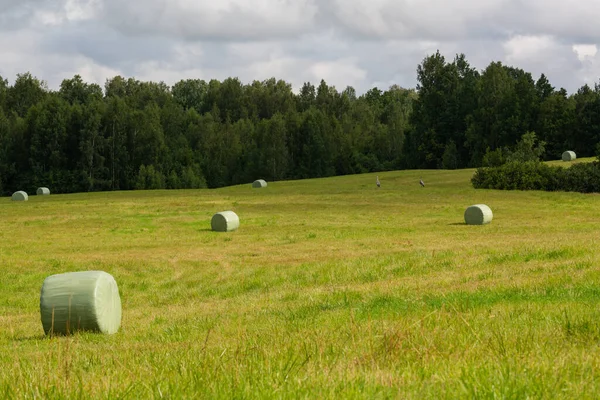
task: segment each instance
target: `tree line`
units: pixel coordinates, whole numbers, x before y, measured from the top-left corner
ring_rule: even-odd
[[[48,90],[46,84],[28,73],[18,75],[12,87],[0,77],[0,189],[5,195],[17,190],[33,190],[38,186],[47,186],[55,193],[110,190],[219,187],[249,182],[259,178],[270,180],[309,178],[394,169],[401,167],[401,154],[415,92],[394,86],[385,92],[375,89],[359,97],[351,87],[340,92],[322,80],[318,88],[307,82],[296,95],[289,83],[274,79],[244,85],[236,78],[206,81],[197,79],[183,80],[170,87],[163,83],[145,82],[119,76],[108,80],[103,88],[96,84],[84,82],[80,76],[64,80],[57,91]]]
[[[542,158],[557,159],[564,150],[574,150],[580,156],[592,155],[600,137],[600,87],[584,86],[572,95],[552,87],[544,75],[535,81],[530,73],[494,62],[480,73],[471,66],[461,54],[449,63],[438,52],[425,58],[417,68],[417,90],[393,86],[385,91],[374,88],[359,96],[351,86],[340,91],[322,80],[318,86],[306,82],[296,94],[289,83],[275,78],[244,84],[237,78],[205,81],[198,79],[181,80],[171,87],[162,82],[146,82],[119,76],[107,80],[104,86],[84,82],[79,75],[63,80],[58,90],[49,90],[46,83],[28,73],[18,74],[12,86],[0,76],[0,192],[5,195],[18,190],[34,191],[37,186],[47,186],[55,193],[139,189],[219,187],[250,182],[259,178],[269,180],[297,179],[411,168],[448,168],[479,167],[499,151],[511,151],[526,133],[544,142]]]
[[[596,83],[593,89],[586,84],[570,96],[564,88],[556,90],[543,73],[537,80],[524,70],[504,65],[500,62],[492,62],[481,73],[469,65],[464,55],[458,55],[450,63],[439,52],[426,58],[417,68],[418,82],[417,90],[418,96],[413,103],[413,110],[410,120],[411,125],[405,139],[406,168],[456,168],[484,166],[488,163],[501,164],[504,159],[521,154],[523,146],[540,150],[538,156],[543,160],[560,159],[563,151],[572,150],[579,156],[594,156],[596,147],[600,140],[600,86]]]

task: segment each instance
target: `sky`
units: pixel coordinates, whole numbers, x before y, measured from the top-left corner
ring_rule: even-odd
[[[481,71],[493,61],[524,69],[537,79],[543,72],[557,89],[563,87],[571,94],[586,83],[592,86],[600,81],[600,4],[596,0],[425,0],[63,0],[0,0],[0,75],[12,84],[18,73],[28,72],[47,83],[50,89],[57,90],[62,80],[79,74],[85,81],[103,86],[106,80],[117,75],[148,81],[162,81],[171,85],[182,79],[220,79],[236,76],[244,83],[276,77],[290,83],[296,91],[307,81],[317,85],[321,79],[341,90],[352,85],[360,94],[374,87],[384,90],[394,84],[407,88],[416,88],[416,68],[424,58],[438,51],[451,61],[457,53],[464,53],[469,64]]]

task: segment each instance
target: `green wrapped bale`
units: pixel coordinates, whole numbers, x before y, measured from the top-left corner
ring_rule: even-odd
[[[464,214],[464,218],[467,225],[482,225],[490,223],[492,221],[493,215],[492,211],[487,205],[483,204],[477,204],[471,206],[467,208]]]
[[[216,214],[212,217],[211,223],[211,227],[213,231],[224,232],[234,231],[238,229],[240,224],[238,215],[232,211],[224,211]]]
[[[574,161],[576,158],[576,153],[572,151],[565,151],[562,155],[562,160],[565,161]]]
[[[116,281],[111,274],[101,271],[83,271],[51,275],[45,279],[41,290],[40,301],[41,321],[46,335],[58,334],[67,335],[79,331],[88,331],[109,334],[117,333],[121,323],[121,302]]]
[[[48,195],[50,194],[50,190],[48,188],[44,187],[39,187],[36,192],[36,195]]]
[[[259,179],[260,180],[255,180],[252,185],[253,188],[262,188],[267,187],[267,183],[265,180]]]
[[[11,199],[13,201],[28,201],[28,195],[26,192],[22,191],[17,191],[12,194]]]

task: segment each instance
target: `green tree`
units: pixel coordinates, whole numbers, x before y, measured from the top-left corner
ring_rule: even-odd
[[[204,80],[196,79],[189,79],[185,80],[182,80],[178,82],[173,86],[171,91],[174,99],[184,110],[193,109],[200,113],[205,109],[206,109],[205,104],[208,88],[208,84]]]
[[[8,108],[13,111],[18,115],[22,117],[26,116],[30,108],[43,100],[48,92],[47,83],[39,80],[28,72],[22,74],[18,74],[15,82],[13,86],[8,88],[7,99],[6,99]]]
[[[438,51],[433,55],[426,57],[417,68],[417,85],[418,97],[414,100],[411,121],[413,128],[411,141],[412,149],[416,154],[407,155],[406,162],[411,162],[410,167],[434,168],[441,166],[446,144],[449,140],[461,143],[465,140],[457,136],[464,135],[465,114],[472,112],[468,108],[464,111],[461,101],[461,76],[459,72],[459,63],[462,74],[470,76],[471,70],[464,58],[460,57],[453,63],[447,63],[444,57]],[[467,89],[463,89],[464,93],[470,93]]]
[[[300,171],[300,177],[323,177],[333,175],[334,171],[333,165],[332,148],[332,143],[328,134],[326,116],[321,110],[312,107],[303,113],[303,119],[300,128],[300,133],[303,139],[301,158],[299,162]]]
[[[146,166],[142,164],[139,168],[137,179],[135,185],[135,189],[139,190],[150,189],[164,189],[166,185],[165,177],[161,172],[156,170],[153,165]]]
[[[551,94],[543,99],[540,105],[536,125],[536,132],[541,140],[547,142],[546,149],[545,159],[559,159],[562,153],[568,149],[574,149],[576,144],[574,134],[574,129],[576,126],[576,117],[575,112],[576,106],[576,102],[574,98],[568,96],[566,91],[562,89]]]
[[[128,149],[129,123],[131,120],[131,111],[129,107],[123,99],[116,95],[107,98],[105,111],[102,125],[104,129],[104,135],[107,141],[107,148],[105,154],[109,171],[110,188],[113,190],[124,190],[133,188],[132,180],[138,172],[134,167],[131,161],[133,156]]]
[[[66,101],[71,104],[86,104],[91,101],[101,101],[103,97],[102,88],[96,84],[88,84],[83,81],[80,75],[76,75],[71,79],[66,79],[62,81],[59,91],[60,96]]]
[[[513,150],[508,151],[506,159],[507,162],[516,162],[539,161],[541,156],[545,153],[545,142],[537,140],[535,132],[526,132],[516,144]]]
[[[286,177],[289,159],[286,141],[287,135],[285,121],[281,114],[277,114],[270,119],[261,121],[258,126],[257,143],[257,147],[259,150],[259,161],[258,165],[260,165],[259,175],[271,180],[280,180]]]
[[[442,165],[444,169],[456,169],[458,166],[458,150],[456,144],[451,140],[446,144],[442,159]]]
[[[535,117],[539,104],[539,99],[536,94],[535,84],[530,74],[526,73],[522,70],[504,66],[499,62],[493,62],[486,68],[481,77],[478,102],[478,106],[469,121],[469,126],[467,130],[467,143],[471,156],[471,165],[479,166],[488,147],[492,151],[498,148],[513,146],[521,137],[522,133],[532,130],[535,125]]]

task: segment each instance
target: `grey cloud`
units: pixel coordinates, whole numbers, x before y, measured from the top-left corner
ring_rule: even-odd
[[[24,23],[28,21],[33,16],[35,9],[31,4],[6,0],[1,2],[0,3],[0,31],[16,30],[23,27]]]
[[[107,23],[126,34],[135,35],[156,32],[186,40],[235,40],[242,41],[268,38],[274,36],[281,38],[298,36],[310,28],[317,9],[310,0],[285,1],[269,0],[261,0],[262,7],[251,7],[249,2],[241,0],[223,0],[219,2],[203,0],[194,2],[159,0],[136,1],[104,0],[102,17]]]
[[[160,36],[140,37],[125,37],[109,27],[96,22],[82,21],[63,26],[62,29],[49,31],[42,39],[41,47],[52,53],[67,55],[82,55],[91,59],[102,65],[109,65],[115,68],[121,69],[125,72],[132,72],[136,63],[149,60],[173,58],[173,41]]]
[[[36,0],[12,1],[0,0],[0,49],[3,53],[3,71],[27,70],[27,63],[36,62],[41,79],[83,69],[95,78],[117,71],[125,75],[174,80],[180,77],[217,78],[236,76],[246,82],[274,77],[299,85],[308,80],[317,84],[321,77],[334,80],[339,90],[350,84],[360,92],[376,85],[383,89],[394,83],[406,87],[416,86],[416,68],[423,58],[439,49],[450,61],[456,53],[464,53],[471,64],[480,71],[494,60],[528,70],[536,78],[544,71],[554,86],[575,90],[600,70],[600,55],[582,63],[572,51],[572,44],[600,42],[600,25],[595,23],[600,17],[591,0],[582,0],[576,4],[560,3],[556,0],[489,0],[482,2],[467,0],[289,0],[170,0],[128,0],[99,0],[80,17],[67,13],[66,1]],[[49,27],[38,22],[45,14],[56,15],[58,22]],[[33,42],[1,44],[12,38],[32,38]],[[531,48],[537,36],[544,37],[543,49]],[[35,31],[36,35],[12,35],[7,29],[25,33]],[[90,0],[80,0],[78,4],[87,4]],[[520,43],[518,35],[526,37]]]

